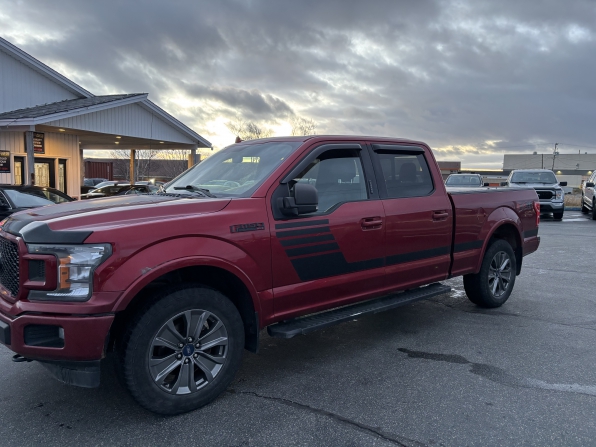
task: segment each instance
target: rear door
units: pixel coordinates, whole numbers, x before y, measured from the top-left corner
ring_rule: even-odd
[[[451,259],[452,223],[453,218],[451,204],[446,193],[442,178],[438,170],[429,168],[437,165],[429,149],[422,146],[399,144],[378,144],[372,143],[371,152],[385,214],[385,234],[387,286],[397,289],[404,289],[441,280],[447,277]]]
[[[376,189],[371,161],[365,145],[358,143],[326,143],[310,149],[306,155],[295,165],[285,181],[277,187],[270,200],[272,213],[272,265],[275,311],[277,316],[290,316],[312,312],[318,309],[337,306],[351,300],[356,300],[383,288],[384,282],[384,211]],[[291,196],[293,185],[299,182],[311,184],[318,190],[319,208],[315,213],[293,217],[283,216],[278,205],[280,199]]]

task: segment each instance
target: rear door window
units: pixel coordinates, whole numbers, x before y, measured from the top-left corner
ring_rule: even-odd
[[[385,150],[375,151],[381,170],[388,198],[399,198],[420,197],[429,195],[433,192],[434,187],[429,168],[423,153],[413,153]]]

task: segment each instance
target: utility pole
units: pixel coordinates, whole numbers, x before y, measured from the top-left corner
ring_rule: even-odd
[[[553,159],[552,166],[551,170],[554,171],[555,163],[555,159],[558,154],[557,149],[558,143],[555,143],[553,153]]]

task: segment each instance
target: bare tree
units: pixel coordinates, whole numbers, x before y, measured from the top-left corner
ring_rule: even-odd
[[[226,123],[226,127],[235,135],[239,137],[243,140],[249,140],[270,137],[273,133],[271,129],[269,129],[262,127],[256,123],[251,121],[245,121],[237,117],[235,120]]]
[[[150,176],[151,167],[153,160],[158,156],[159,150],[137,150],[135,156],[135,177],[134,181],[144,180]],[[109,153],[114,160],[114,175],[130,181],[130,150],[113,150]]]
[[[187,150],[178,149],[174,150],[167,150],[161,151],[155,162],[159,167],[158,172],[161,177],[173,179],[174,178],[183,172],[188,168],[188,157],[191,152]]]
[[[314,120],[307,118],[296,116],[292,116],[290,119],[290,123],[292,127],[292,136],[313,135],[315,134],[316,126]]]

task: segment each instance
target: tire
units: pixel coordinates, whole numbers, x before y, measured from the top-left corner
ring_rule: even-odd
[[[513,289],[516,276],[516,259],[512,248],[508,242],[504,240],[496,240],[489,247],[485,253],[479,273],[464,275],[464,288],[470,301],[481,307],[490,308],[496,308],[502,306],[508,299]],[[499,271],[499,275],[495,275],[495,271],[502,267],[504,268]]]
[[[553,218],[556,220],[561,220],[563,217],[564,212],[563,211],[561,212],[553,213]]]
[[[588,214],[589,210],[585,204],[584,200],[584,196],[582,194],[581,201],[581,212],[584,214]]]
[[[594,197],[593,195],[592,202],[591,219],[594,220],[596,220],[596,194]]]
[[[244,347],[244,330],[241,318],[236,308],[227,297],[215,290],[201,285],[183,285],[162,294],[152,296],[147,305],[139,311],[117,344],[117,361],[126,387],[136,401],[147,410],[164,415],[174,415],[195,410],[213,401],[228,387],[240,366]]]

